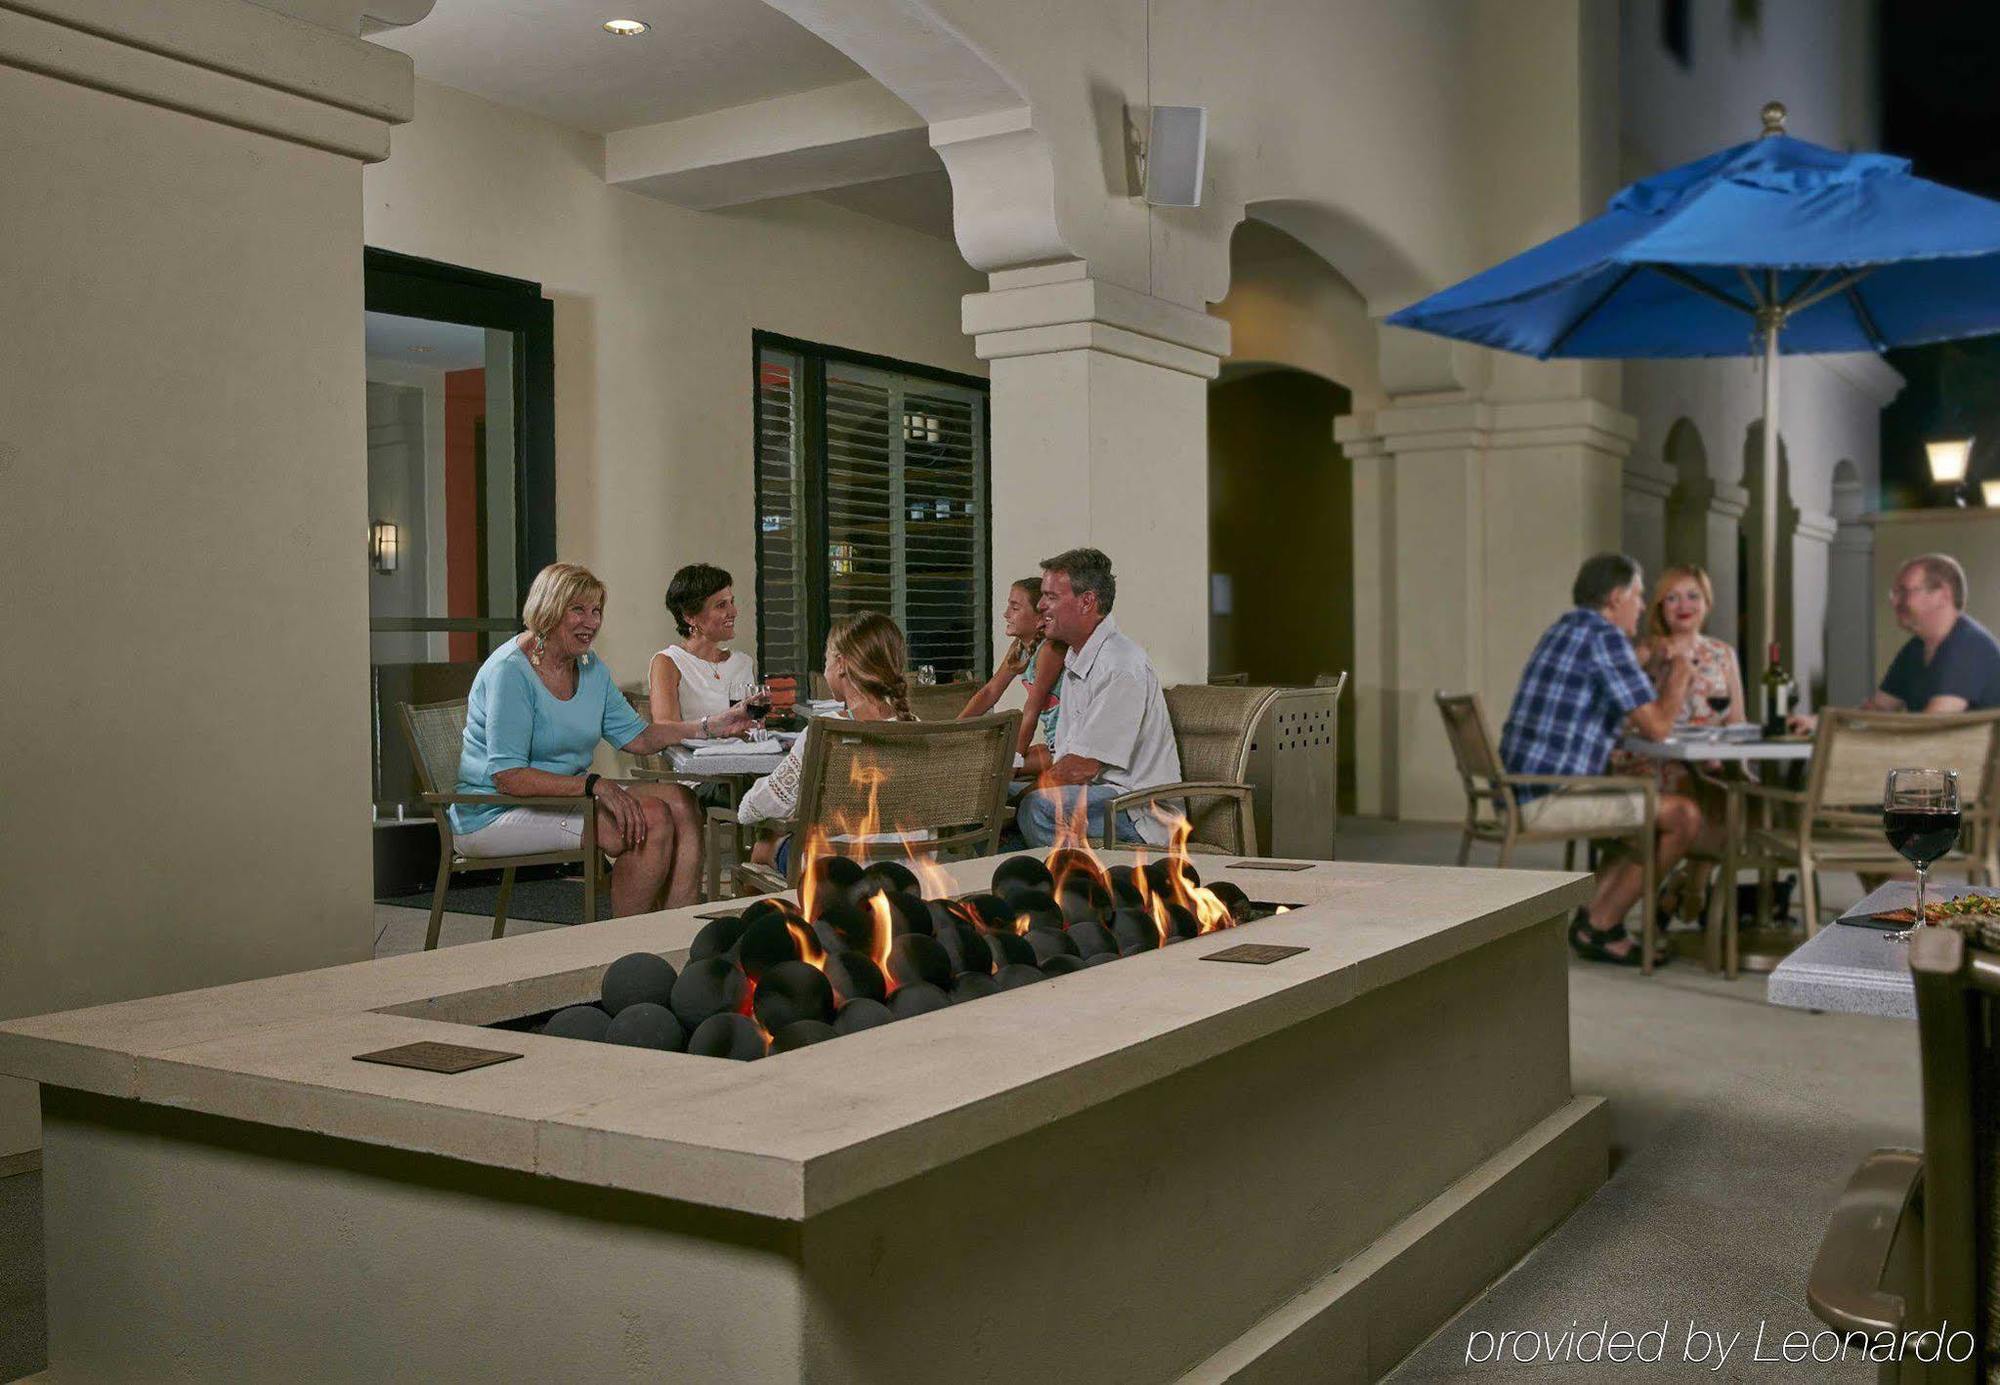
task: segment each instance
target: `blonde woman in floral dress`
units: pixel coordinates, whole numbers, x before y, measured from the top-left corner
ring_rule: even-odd
[[[1738,659],[1732,646],[1703,632],[1713,608],[1713,589],[1708,575],[1699,566],[1667,566],[1658,579],[1636,653],[1657,686],[1663,682],[1672,652],[1685,654],[1693,671],[1686,700],[1676,722],[1699,728],[1742,723],[1747,719]],[[1704,828],[1693,849],[1706,854],[1718,854],[1722,846],[1723,796],[1697,778],[1689,763],[1630,757],[1621,767],[1625,772],[1657,775],[1662,791],[1693,797],[1703,810]],[[1663,890],[1662,918],[1700,916],[1710,864],[1690,859],[1680,875],[1678,891],[1671,884]]]

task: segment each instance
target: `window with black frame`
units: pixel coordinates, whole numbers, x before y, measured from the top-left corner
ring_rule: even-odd
[[[761,334],[756,339],[757,626],[759,666],[774,673],[818,671],[827,627],[836,619],[869,609],[889,613],[906,633],[912,669],[928,665],[939,680],[986,677],[990,663],[988,555],[990,548],[987,460],[987,384],[983,380]]]

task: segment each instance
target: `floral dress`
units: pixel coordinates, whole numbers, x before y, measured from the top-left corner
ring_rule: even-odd
[[[1703,727],[1721,725],[1728,721],[1729,709],[1718,712],[1711,707],[1708,697],[1727,698],[1733,697],[1730,674],[1737,667],[1735,650],[1719,638],[1697,635],[1690,659],[1692,674],[1685,702],[1676,714],[1676,724]],[[1656,775],[1664,792],[1691,793],[1695,783],[1691,766],[1685,762],[1663,761],[1622,751],[1614,752],[1612,772],[1637,776]],[[1657,687],[1664,681],[1666,666],[1663,649],[1655,644],[1642,661]]]

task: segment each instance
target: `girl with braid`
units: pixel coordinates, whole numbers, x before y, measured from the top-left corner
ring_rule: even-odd
[[[893,619],[880,613],[865,612],[836,621],[829,632],[823,673],[833,694],[845,704],[844,718],[862,721],[914,721],[908,702],[905,639]],[[776,769],[749,788],[738,807],[738,820],[744,824],[790,821],[796,814],[804,753],[812,731],[810,723],[806,734],[797,739]],[[790,836],[771,836],[757,842],[751,859],[785,873],[789,867]]]

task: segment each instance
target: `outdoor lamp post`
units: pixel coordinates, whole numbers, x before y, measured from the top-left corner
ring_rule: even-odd
[[[1948,487],[1956,505],[1963,507],[1966,503],[1964,483],[1967,475],[1972,439],[1935,440],[1925,444],[1929,468],[1934,484]]]

